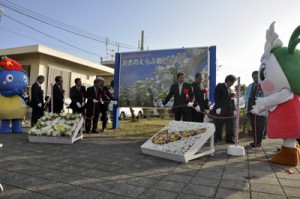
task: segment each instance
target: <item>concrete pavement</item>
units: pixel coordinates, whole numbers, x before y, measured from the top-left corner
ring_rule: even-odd
[[[134,138],[119,138],[103,136],[89,135],[72,145],[28,143],[26,135],[5,135],[1,134],[0,141],[4,145],[0,150],[0,182],[4,188],[4,192],[0,194],[0,198],[40,199],[61,198],[81,198],[124,199],[128,198],[187,199],[216,198],[272,198],[276,199],[287,198],[300,198],[300,182],[299,167],[284,167],[294,171],[296,174],[291,175],[279,168],[262,163],[256,157],[253,148],[246,148],[246,156],[240,157],[227,156],[228,145],[224,143],[216,145],[216,153],[212,156],[207,156],[191,161],[187,164],[163,159],[142,154],[139,147],[147,140]],[[256,151],[256,156],[262,159],[270,158],[281,144],[281,140],[264,140],[263,146]],[[239,144],[243,146],[249,144],[250,139],[245,139]]]

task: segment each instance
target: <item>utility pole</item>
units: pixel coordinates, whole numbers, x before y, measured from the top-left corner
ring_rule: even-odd
[[[142,29],[141,36],[141,49],[140,47],[141,51],[144,51],[144,32]]]

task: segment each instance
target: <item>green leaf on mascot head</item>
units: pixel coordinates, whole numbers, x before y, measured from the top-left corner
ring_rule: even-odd
[[[300,85],[299,81],[300,71],[300,51],[297,49],[295,49],[293,54],[290,54],[287,47],[280,47],[272,50],[272,52],[275,56],[283,71],[291,87],[292,91],[293,92],[299,95],[300,95]]]
[[[289,41],[288,47],[281,47],[273,49],[272,52],[275,56],[283,71],[291,87],[292,91],[293,92],[299,95],[300,95],[300,85],[299,81],[300,71],[300,50],[296,49],[296,47],[300,41],[299,34],[300,36],[300,26],[298,26],[293,32]]]
[[[6,56],[1,56],[1,61],[6,58],[8,57]]]

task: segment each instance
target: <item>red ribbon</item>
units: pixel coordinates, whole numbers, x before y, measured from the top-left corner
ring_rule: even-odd
[[[186,96],[186,101],[190,101],[188,100],[190,99],[188,93],[189,95],[189,90],[187,89],[183,89],[183,92]]]
[[[202,91],[203,94],[207,94],[208,92],[208,88],[203,88]]]

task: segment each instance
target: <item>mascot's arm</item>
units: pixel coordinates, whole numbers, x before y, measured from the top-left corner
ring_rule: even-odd
[[[282,89],[281,91],[268,96],[259,98],[256,100],[256,104],[253,108],[252,112],[257,113],[261,112],[267,109],[271,111],[275,110],[275,109],[279,103],[280,104],[292,99],[294,96],[293,91],[292,93],[290,89],[284,88],[286,89]]]
[[[2,90],[1,93],[2,96],[8,97],[16,95],[19,95],[19,91],[18,88],[16,88],[12,90]]]

